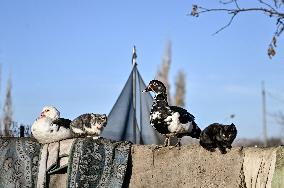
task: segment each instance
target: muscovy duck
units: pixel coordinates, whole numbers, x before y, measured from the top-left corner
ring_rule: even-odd
[[[150,92],[150,91],[155,93],[155,95],[153,103],[150,114],[150,123],[158,132],[166,137],[165,141],[164,146],[170,146],[170,138],[175,136],[179,139],[176,145],[180,146],[180,141],[183,136],[190,136],[193,138],[199,139],[201,131],[200,129],[194,121],[195,117],[186,110],[180,107],[176,106],[169,106],[167,99],[167,95],[166,88],[162,82],[157,80],[152,80],[143,92]]]
[[[33,124],[31,128],[32,134],[33,135],[35,139],[37,139],[39,143],[50,143],[69,138],[73,137],[72,136],[71,132],[70,127],[71,120],[62,118],[60,118],[60,113],[55,107],[51,106],[45,106],[42,111],[40,115]]]

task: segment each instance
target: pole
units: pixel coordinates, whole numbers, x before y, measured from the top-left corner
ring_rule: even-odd
[[[133,93],[132,91],[133,99],[133,108],[134,112],[133,123],[133,129],[134,143],[138,144],[137,143],[136,132],[136,70],[137,62],[136,60],[137,56],[136,52],[136,48],[134,45],[133,50],[132,58],[133,72]]]
[[[138,80],[139,84],[139,89],[140,87],[139,92],[139,103],[140,101],[139,106],[139,112],[140,112],[139,116],[140,120],[139,118],[140,122],[139,131],[139,137],[140,143],[138,144],[144,144],[144,141],[142,135],[142,129],[143,127],[142,116],[143,118],[142,113],[143,113],[142,110],[142,97],[141,92],[142,94],[141,85],[141,81],[140,83],[141,76],[140,78],[141,74],[139,77],[139,74],[138,74],[139,78],[138,76],[139,82]],[[137,69],[137,73],[140,73],[138,71]]]
[[[25,127],[22,125],[20,125],[20,137],[24,137]]]
[[[267,124],[266,113],[267,115],[266,110],[266,95],[264,81],[262,81],[262,107],[263,123],[263,133],[264,143],[264,147],[267,147],[268,142],[267,139],[268,141],[267,134]]]

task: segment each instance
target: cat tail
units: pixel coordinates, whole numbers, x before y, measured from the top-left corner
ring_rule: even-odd
[[[193,123],[192,126],[193,124],[193,129],[192,130],[189,134],[188,136],[192,136],[190,137],[198,139],[200,138],[201,130],[194,121]]]

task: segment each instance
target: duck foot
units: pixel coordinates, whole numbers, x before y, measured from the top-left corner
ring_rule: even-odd
[[[182,138],[176,138],[178,139],[176,145],[175,143],[175,147],[181,147],[181,141],[180,143],[181,139]]]
[[[170,138],[167,137],[164,142],[163,148],[164,147],[166,147],[170,145]]]

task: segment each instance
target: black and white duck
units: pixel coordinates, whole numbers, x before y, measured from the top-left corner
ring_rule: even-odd
[[[201,131],[200,129],[194,121],[195,117],[187,111],[187,110],[177,106],[171,106],[168,104],[166,88],[162,82],[157,80],[152,80],[143,92],[154,92],[155,94],[153,103],[150,114],[150,123],[158,132],[166,137],[164,146],[170,146],[170,138],[176,136],[178,139],[176,146],[180,146],[180,141],[183,136],[190,136],[193,138],[199,139]]]

